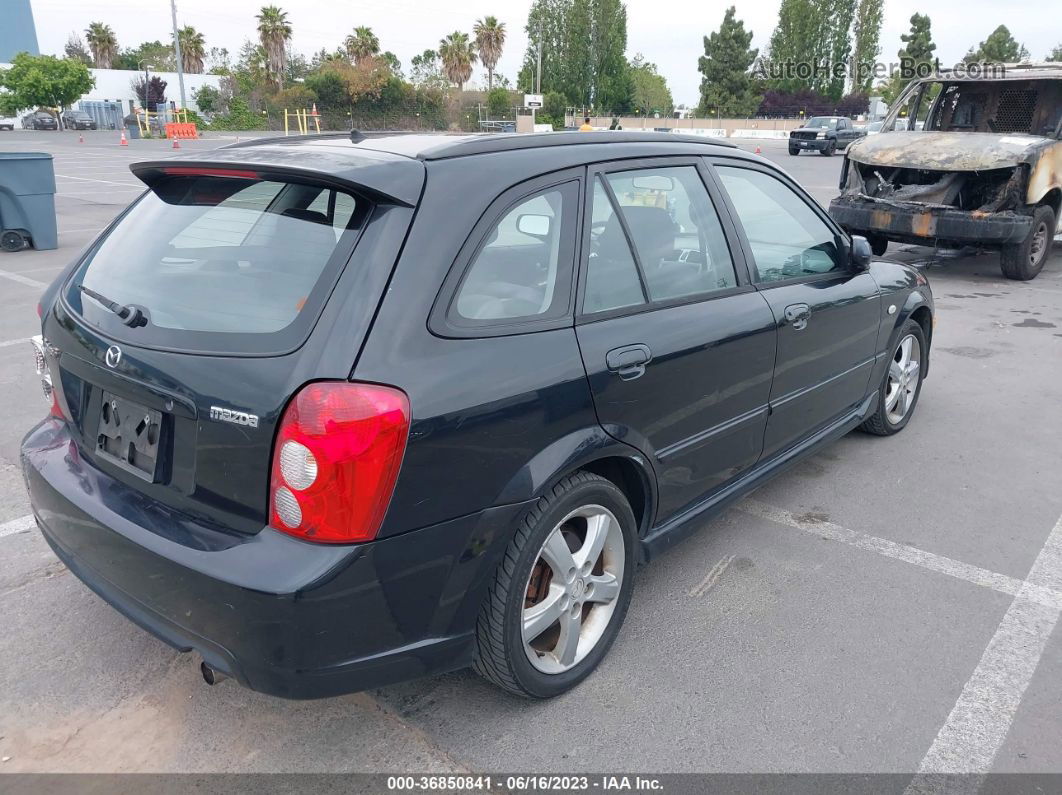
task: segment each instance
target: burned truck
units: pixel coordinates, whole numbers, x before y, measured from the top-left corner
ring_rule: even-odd
[[[1000,250],[1002,273],[1009,279],[1033,280],[1047,259],[1062,216],[1062,64],[1000,66],[990,78],[945,73],[913,82],[897,100],[883,124],[881,133],[852,143],[841,170],[840,195],[830,203],[830,214],[851,233],[866,236],[875,254],[884,254],[889,241],[948,247],[971,245]]]

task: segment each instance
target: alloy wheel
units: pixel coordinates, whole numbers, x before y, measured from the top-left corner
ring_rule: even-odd
[[[609,624],[616,607],[626,562],[623,533],[619,521],[609,510],[599,505],[587,505],[572,511],[553,528],[539,551],[527,582],[521,621],[521,635],[526,655],[533,666],[543,673],[557,674],[572,669],[597,645]]]
[[[908,413],[913,405],[918,388],[921,357],[920,343],[912,333],[900,340],[890,364],[885,399],[886,416],[891,424],[898,425]]]

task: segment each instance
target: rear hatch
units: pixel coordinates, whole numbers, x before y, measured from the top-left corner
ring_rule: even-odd
[[[136,170],[150,189],[96,242],[62,285],[43,326],[62,388],[58,391],[79,455],[124,484],[150,497],[132,518],[145,527],[179,532],[184,516],[198,525],[251,534],[265,526],[274,428],[291,396],[307,381],[348,378],[412,218],[412,207],[388,199],[379,186],[360,186],[318,174],[279,169],[169,163]]]

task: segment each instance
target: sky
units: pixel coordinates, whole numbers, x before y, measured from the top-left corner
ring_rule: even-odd
[[[355,26],[367,25],[377,33],[382,49],[394,51],[407,69],[411,57],[427,48],[435,48],[442,37],[455,30],[470,32],[476,19],[491,13],[506,24],[508,36],[498,71],[514,82],[527,44],[524,27],[532,0],[324,0],[269,0],[285,9],[293,26],[293,47],[308,56],[323,47],[333,51]],[[765,49],[776,22],[780,0],[628,0],[628,58],[642,52],[666,77],[676,104],[697,105],[699,94],[698,57],[703,54],[703,36],[717,29],[730,2],[737,6],[737,15],[754,34],[753,46]],[[1000,24],[1006,24],[1017,40],[1025,44],[1034,59],[1042,59],[1062,39],[1057,0],[1028,0],[1006,3],[994,0],[885,0],[881,61],[892,62],[915,11],[931,16],[938,57],[947,65],[955,62]],[[31,0],[41,52],[59,55],[71,31],[82,33],[91,21],[103,21],[115,30],[120,47],[135,46],[143,41],[167,40],[172,29],[169,0]],[[226,47],[234,56],[246,38],[255,38],[256,14],[265,0],[177,0],[178,24],[195,26],[205,36],[207,47]],[[478,69],[474,81],[486,82]]]

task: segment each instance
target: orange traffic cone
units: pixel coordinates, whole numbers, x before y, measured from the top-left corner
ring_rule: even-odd
[[[176,150],[181,148],[179,142],[179,140],[175,135],[172,140],[172,148]]]
[[[761,150],[760,146],[757,146],[754,153],[758,155],[761,154]]]
[[[79,143],[84,143],[84,141],[83,134],[79,133]]]
[[[128,146],[128,143],[124,129],[121,131],[120,146]]]
[[[314,117],[320,116],[317,110],[315,102],[313,103],[312,104],[312,111],[310,115]]]

